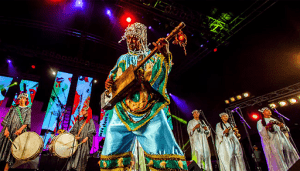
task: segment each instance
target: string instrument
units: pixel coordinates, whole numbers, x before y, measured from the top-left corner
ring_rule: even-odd
[[[130,65],[124,72],[113,84],[109,89],[110,90],[105,90],[101,95],[101,109],[108,110],[112,109],[115,105],[115,104],[123,99],[134,90],[135,87],[139,86],[139,82],[137,74],[138,69],[142,66],[157,52],[158,52],[158,48],[156,46],[150,53],[147,57],[144,58],[141,62],[137,64],[137,66]],[[167,41],[169,41],[174,37],[180,32],[181,32],[181,29],[185,27],[185,23],[181,22],[166,38]]]

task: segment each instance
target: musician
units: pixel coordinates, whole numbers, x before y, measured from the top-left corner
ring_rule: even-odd
[[[170,100],[166,88],[168,76],[171,69],[171,64],[172,56],[169,50],[169,44],[166,39],[161,38],[154,44],[158,49],[159,53],[157,53],[140,68],[138,73],[139,81],[139,87],[135,89],[125,98],[117,103],[112,110],[105,112],[112,112],[112,117],[107,128],[106,137],[101,157],[100,168],[105,170],[116,169],[128,169],[134,165],[131,145],[136,137],[138,141],[141,145],[145,152],[146,164],[153,170],[187,170],[187,167],[184,155],[180,148],[176,142],[173,134],[168,124],[166,116],[168,111],[168,107]],[[144,24],[138,23],[134,23],[126,28],[123,38],[127,41],[128,52],[119,58],[115,66],[110,73],[104,86],[108,90],[116,79],[119,78],[130,65],[136,65],[150,53],[147,42],[147,28]]]
[[[29,104],[28,99],[28,94],[24,93],[21,93],[18,97],[16,102],[16,106],[11,107],[1,124],[3,128],[0,134],[0,160],[6,162],[5,166],[4,171],[8,171],[10,166],[14,163],[14,159],[11,153],[11,147],[12,143],[10,142],[9,138],[13,141],[16,137],[24,132],[31,127],[31,110],[27,105]]]
[[[92,110],[88,106],[83,108],[79,115],[79,120],[76,121],[70,132],[71,134],[75,135],[75,139],[79,142],[77,143],[82,143],[82,144],[78,146],[77,150],[73,156],[70,159],[68,163],[67,170],[71,170],[84,171],[86,167],[86,165],[88,161],[88,156],[92,147],[93,139],[96,133],[94,122],[92,118]]]
[[[273,116],[271,110],[267,107],[262,108],[258,111],[261,112],[263,116],[257,123],[257,128],[260,135],[263,148],[268,165],[269,171],[278,171],[276,170],[284,171],[288,170],[298,159],[299,161],[299,156],[297,152],[291,143],[288,137],[285,133],[287,133],[289,128],[277,119]]]
[[[188,133],[189,135],[192,152],[192,156],[194,156],[195,155],[197,159],[197,163],[200,168],[205,170],[208,171],[212,171],[211,157],[209,145],[207,139],[210,135],[210,131],[204,121],[199,119],[201,113],[197,110],[192,111],[192,112],[194,119],[190,121],[189,122],[187,128]]]
[[[228,122],[229,116],[227,113],[222,113],[218,115],[221,117],[221,122],[216,125],[216,145],[220,163],[220,170],[223,171],[242,171],[246,170],[246,169],[243,157],[242,148],[240,144],[238,139],[234,133],[233,128],[235,127],[230,123]]]

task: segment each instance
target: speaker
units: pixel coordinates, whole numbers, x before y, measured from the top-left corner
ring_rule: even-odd
[[[203,171],[197,164],[195,161],[192,161],[188,166],[188,171]]]
[[[300,169],[300,160],[299,160],[287,171],[299,171]]]

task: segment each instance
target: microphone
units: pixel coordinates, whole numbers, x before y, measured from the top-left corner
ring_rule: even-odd
[[[234,112],[238,109],[240,108],[238,107],[237,107],[232,110],[230,111],[233,112]]]

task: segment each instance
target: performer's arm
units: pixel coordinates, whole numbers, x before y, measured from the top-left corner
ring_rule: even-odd
[[[20,135],[22,132],[27,126],[28,125],[22,125],[22,127],[15,132],[16,135]]]

